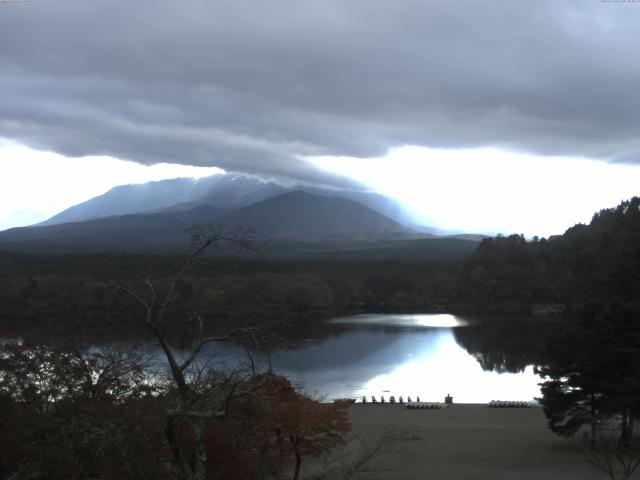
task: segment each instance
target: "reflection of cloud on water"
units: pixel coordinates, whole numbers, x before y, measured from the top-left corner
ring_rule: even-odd
[[[386,365],[398,363],[398,357],[406,348],[407,344],[414,342],[417,335],[399,330],[372,331],[368,330],[354,330],[338,336],[331,337],[320,343],[310,345],[303,349],[280,352],[273,355],[272,359],[275,363],[292,370],[323,370],[333,367],[342,370],[346,367],[352,368],[362,364],[369,365]]]
[[[436,354],[443,344],[455,343],[449,329],[431,329],[418,332],[399,329],[394,332],[365,330],[353,331],[339,337],[333,337],[318,345],[314,345],[302,351],[281,352],[273,357],[273,364],[277,370],[301,382],[309,393],[317,392],[331,397],[338,396],[360,396],[368,391],[367,383],[372,379],[387,373],[407,362],[414,362],[416,358],[428,357]],[[366,386],[358,388],[348,387],[355,384]]]
[[[333,319],[330,323],[340,324],[359,325],[407,327],[446,328],[452,328],[470,325],[468,321],[454,315],[448,314],[391,314],[387,315],[373,314],[362,314]]]
[[[433,401],[443,401],[445,394],[451,394],[458,403],[485,403],[492,399],[515,400],[530,400],[541,394],[537,385],[539,379],[533,372],[533,367],[529,367],[521,374],[503,374],[483,371],[474,358],[453,342],[442,344],[440,349],[432,355],[420,356],[399,366],[390,372],[373,377],[366,385],[363,394],[380,396],[385,389],[397,396],[401,395],[405,396],[410,395],[414,398],[419,394],[422,400]]]
[[[323,398],[375,396],[420,396],[422,400],[441,401],[448,392],[458,403],[483,403],[492,399],[511,400],[530,400],[540,394],[537,384],[540,380],[529,366],[522,374],[500,374],[483,370],[474,357],[457,344],[453,328],[416,328],[415,317],[428,317],[411,315],[404,322],[399,315],[385,316],[367,316],[366,323],[354,325],[341,333],[297,349],[275,352],[271,356],[271,364],[276,372],[283,374],[300,383],[308,394]],[[204,355],[219,361],[226,359],[242,359],[245,355],[240,347],[227,344],[208,347]],[[434,315],[435,319],[423,323],[445,323],[450,316]],[[261,361],[262,368],[267,365],[264,357]]]
[[[538,379],[530,366],[522,374],[505,374],[483,371],[478,362],[456,343],[451,329],[430,329],[417,332],[398,329],[394,335],[386,331],[354,331],[342,336],[330,338],[322,344],[302,351],[280,353],[274,360],[274,366],[281,372],[302,383],[308,393],[329,398],[340,397],[352,397],[390,395],[420,397],[425,400],[441,401],[447,393],[453,394],[455,401],[466,403],[483,403],[493,399],[518,400],[530,400],[539,395]]]

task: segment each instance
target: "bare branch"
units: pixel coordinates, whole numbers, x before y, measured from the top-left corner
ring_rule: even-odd
[[[124,293],[134,300],[145,309],[146,314],[145,323],[149,323],[152,318],[152,306],[146,301],[129,288],[123,285],[119,285],[114,288]]]
[[[189,353],[183,361],[179,362],[162,329],[166,312],[179,297],[179,285],[196,260],[208,251],[229,255],[225,249],[226,245],[242,251],[257,251],[258,247],[249,232],[239,229],[230,233],[215,225],[196,225],[190,229],[193,249],[180,269],[171,277],[167,288],[160,293],[156,288],[148,275],[144,281],[148,295],[148,299],[126,286],[119,285],[116,289],[126,294],[145,309],[145,324],[157,339],[169,365],[171,376],[176,387],[178,395],[174,406],[168,410],[165,430],[177,476],[181,478],[196,480],[204,479],[206,475],[207,452],[204,431],[205,421],[228,417],[232,401],[244,396],[253,395],[265,380],[248,382],[246,378],[240,378],[236,375],[220,377],[207,377],[207,364],[201,365],[197,359],[203,348],[210,343],[227,341],[248,335],[257,349],[256,329],[250,328],[237,328],[222,335],[203,338],[203,321],[199,315],[192,315],[191,321],[197,323],[197,333]],[[178,433],[178,417],[188,421],[194,436],[195,464],[191,464],[182,451]],[[252,356],[243,344],[251,362],[251,377],[255,378],[256,370]]]
[[[190,355],[179,366],[180,370],[183,371],[191,365],[204,346],[210,343],[227,341],[237,337],[243,333],[251,334],[255,338],[254,334],[255,328],[245,327],[240,327],[220,336],[210,337],[200,340],[191,351]]]
[[[599,442],[596,446],[584,446],[583,455],[588,463],[606,475],[612,480],[629,480],[637,469],[640,467],[640,441],[636,440],[630,446],[625,446],[621,442],[613,441],[608,442],[606,441]]]

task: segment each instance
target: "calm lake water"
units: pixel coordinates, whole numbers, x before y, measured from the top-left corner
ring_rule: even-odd
[[[541,395],[538,384],[541,380],[533,371],[533,366],[545,356],[543,346],[546,323],[519,318],[505,319],[472,319],[448,314],[400,315],[381,314],[377,315],[360,315],[338,318],[322,323],[314,322],[295,328],[287,348],[273,349],[269,355],[253,356],[261,369],[266,369],[269,363],[276,372],[287,376],[312,397],[327,401],[344,397],[360,399],[365,395],[370,402],[371,397],[408,396],[415,400],[418,395],[422,401],[441,401],[450,393],[458,403],[483,403],[493,400],[531,400]],[[199,360],[219,369],[237,368],[238,362],[246,362],[246,352],[236,344],[209,344],[201,353]],[[134,345],[146,345],[157,367],[165,369],[166,361],[157,344],[143,340],[136,342],[132,332],[119,331],[109,339],[91,336],[84,341],[96,349],[109,345],[126,349]]]
[[[326,400],[344,397],[361,399],[364,394],[370,402],[372,394],[379,400],[382,394],[388,400],[390,395],[415,398],[419,396],[422,401],[443,401],[446,394],[451,394],[457,403],[483,403],[493,400],[532,400],[540,395],[539,385],[540,378],[534,374],[532,364],[540,346],[537,339],[541,338],[541,322],[506,321],[486,323],[473,321],[447,314],[429,314],[425,315],[361,315],[339,318],[330,321],[323,338],[309,339],[294,348],[272,352],[270,358],[273,369],[299,383],[307,394]],[[222,360],[234,351],[218,346],[205,351],[203,355]]]

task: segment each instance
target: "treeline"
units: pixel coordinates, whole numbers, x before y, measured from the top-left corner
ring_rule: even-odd
[[[636,303],[640,297],[640,198],[635,197],[613,208],[602,210],[594,215],[589,225],[576,225],[560,236],[528,241],[520,235],[484,239],[462,267],[458,284],[463,290],[459,291],[459,301],[466,302],[478,310],[525,310],[537,304],[563,304],[570,310],[578,311],[589,302],[609,303],[613,301],[620,303]]]
[[[371,311],[419,311],[445,309],[454,295],[457,275],[463,260],[333,260],[329,261],[299,260],[273,260],[266,258],[206,259],[196,262],[191,272],[181,280],[178,291],[180,297],[173,307],[175,314],[183,317],[182,312],[200,311],[207,322],[216,322],[229,326],[243,322],[264,325],[274,321],[293,325],[341,314]],[[147,276],[163,285],[182,267],[185,257],[107,255],[95,256],[54,256],[14,254],[4,253],[1,258],[3,268],[0,272],[0,316],[4,322],[28,325],[98,325],[135,322],[139,313],[131,302],[115,294],[115,286],[140,284]]]

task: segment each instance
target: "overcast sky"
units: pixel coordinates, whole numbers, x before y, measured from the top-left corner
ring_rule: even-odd
[[[163,163],[205,166],[312,182],[332,181],[331,172],[356,178],[380,190],[396,191],[405,178],[444,178],[463,204],[472,204],[492,180],[497,197],[529,185],[529,179],[506,161],[527,158],[526,172],[536,172],[539,178],[562,177],[562,181],[538,187],[539,194],[561,199],[575,194],[582,206],[589,198],[589,189],[579,188],[580,178],[597,170],[611,183],[597,186],[608,193],[598,200],[622,199],[638,192],[621,180],[637,177],[640,166],[640,64],[637,60],[637,33],[640,28],[640,2],[604,2],[600,0],[443,1],[409,0],[293,0],[247,1],[178,0],[83,2],[65,0],[0,3],[0,137],[15,144],[58,154],[49,156],[50,163],[62,165],[65,157],[76,157],[97,169],[109,168],[96,157],[150,164]],[[458,228],[509,231],[514,226],[505,214],[487,209],[476,212],[466,221],[431,195],[420,201],[416,190],[412,202],[421,215]],[[475,170],[473,181],[453,182],[450,171],[456,157],[485,166]],[[572,220],[524,225],[529,232],[549,233]],[[8,176],[15,163],[6,149],[0,151],[0,175]],[[372,182],[370,169],[383,164],[388,183]],[[0,193],[5,210],[18,211],[24,206]],[[397,151],[415,154],[412,161],[399,161]],[[56,190],[40,190],[44,202],[56,195]],[[36,172],[20,176],[26,190]],[[564,197],[551,188],[566,188]],[[406,189],[419,187],[408,181]],[[493,161],[486,153],[497,152]]]

